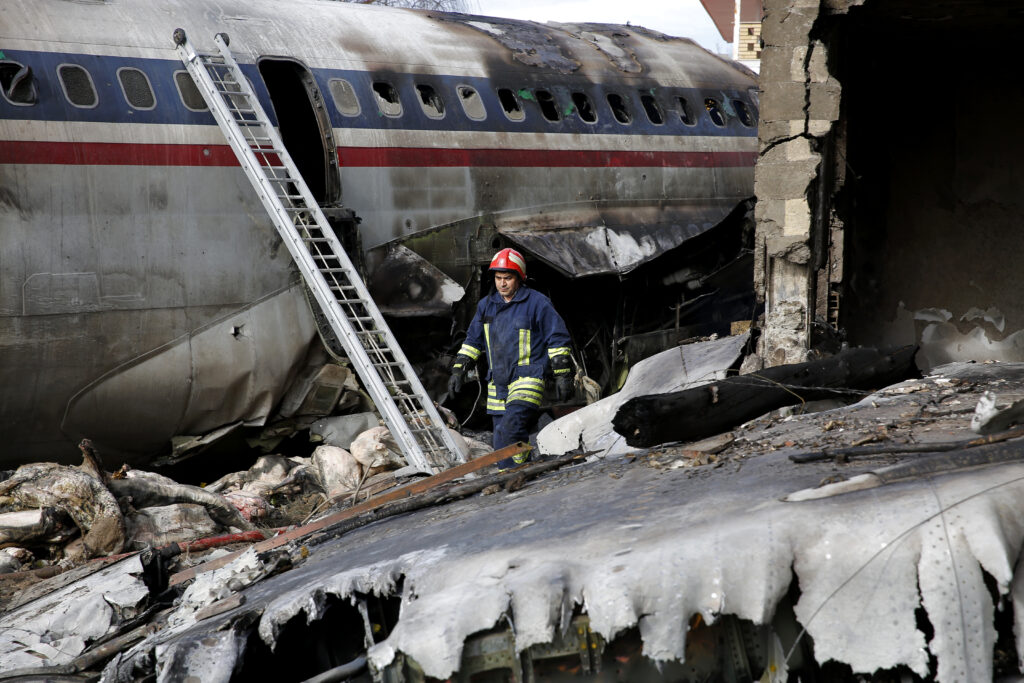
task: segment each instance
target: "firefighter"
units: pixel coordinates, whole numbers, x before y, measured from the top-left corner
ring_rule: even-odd
[[[465,373],[486,349],[488,363],[487,410],[493,421],[493,446],[496,450],[520,441],[525,442],[539,415],[544,389],[544,375],[549,366],[554,376],[557,401],[564,401],[572,394],[574,385],[570,359],[569,336],[566,326],[546,296],[526,286],[526,262],[518,251],[506,247],[493,256],[489,269],[494,274],[495,290],[479,302],[465,339],[454,361],[448,387],[450,396],[461,390]],[[527,461],[528,453],[498,462],[499,469],[507,469]]]

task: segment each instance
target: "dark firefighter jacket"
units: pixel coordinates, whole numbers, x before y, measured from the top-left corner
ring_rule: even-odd
[[[489,367],[487,411],[490,415],[503,413],[507,402],[520,401],[536,407],[541,404],[544,388],[544,373],[551,359],[563,355],[568,356],[570,340],[566,326],[545,295],[521,285],[511,301],[506,303],[498,292],[494,291],[480,301],[459,353],[476,360],[486,348]]]

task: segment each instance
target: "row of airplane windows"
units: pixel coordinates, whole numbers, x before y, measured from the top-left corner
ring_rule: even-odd
[[[581,91],[570,91],[567,102],[560,102],[551,90],[497,88],[498,100],[506,118],[514,122],[526,120],[524,101],[535,100],[544,119],[554,123],[574,114],[584,123],[591,124],[598,122],[598,114],[590,95]],[[90,73],[81,65],[61,64],[56,69],[66,99],[73,107],[94,108],[99,104],[99,98]],[[33,105],[38,98],[30,68],[15,62],[0,62],[0,86],[6,101],[18,105]],[[667,122],[666,111],[674,111],[683,125],[697,125],[697,116],[687,96],[674,95],[666,108],[652,92],[641,90],[636,94],[650,124],[661,125]],[[125,101],[136,110],[150,110],[156,108],[156,98],[148,76],[141,70],[130,66],[117,69],[117,78]],[[753,128],[757,121],[752,107],[739,98],[726,103],[714,97],[703,97],[704,110],[714,126],[725,127],[731,114],[745,127]],[[348,118],[361,115],[362,107],[357,91],[347,79],[335,78],[328,81],[330,94],[339,113]],[[373,99],[380,114],[390,118],[402,118],[404,111],[399,91],[389,81],[373,81],[371,90]],[[417,83],[415,87],[417,101],[427,118],[439,120],[446,116],[445,98],[432,85]],[[476,89],[467,85],[457,85],[454,92],[466,116],[473,121],[482,121],[488,116],[484,103]],[[191,111],[205,111],[207,107],[189,74],[181,70],[174,73],[174,81],[183,105]],[[608,92],[605,98],[612,116],[619,124],[628,125],[634,121],[634,102],[622,93]]]

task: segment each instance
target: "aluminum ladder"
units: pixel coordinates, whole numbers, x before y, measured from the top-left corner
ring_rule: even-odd
[[[409,464],[426,473],[436,473],[463,460],[436,407],[422,385],[294,163],[248,81],[231,54],[226,34],[215,35],[217,53],[198,53],[180,28],[172,35],[180,57],[246,173],[320,307]]]

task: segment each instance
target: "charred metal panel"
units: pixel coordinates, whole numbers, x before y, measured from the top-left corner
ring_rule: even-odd
[[[391,245],[368,255],[373,275],[367,284],[377,305],[384,314],[395,317],[421,316],[425,315],[444,316],[451,314],[453,305],[464,297],[465,289],[428,261],[403,245]],[[383,259],[378,263],[371,263],[378,258]]]
[[[489,18],[453,13],[431,15],[438,21],[462,23],[492,37],[511,52],[515,60],[528,66],[545,67],[561,73],[571,73],[580,68],[580,63],[556,38],[556,32],[540,24],[509,19]]]
[[[495,221],[497,231],[528,252],[571,277],[627,272],[717,225],[736,207],[734,202],[708,200],[702,203],[657,207],[589,207],[572,211],[552,211],[540,215],[517,218],[502,217]]]
[[[638,60],[628,40],[632,34],[619,26],[589,23],[581,24],[553,23],[559,28],[591,43],[600,53],[606,57],[613,66],[624,73],[639,74],[643,72],[643,66]]]

